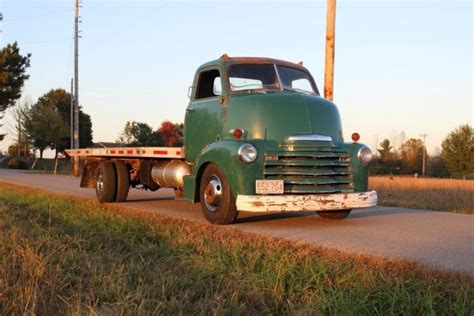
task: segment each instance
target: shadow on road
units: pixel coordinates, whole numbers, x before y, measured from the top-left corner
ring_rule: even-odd
[[[159,201],[168,201],[175,200],[175,198],[173,197],[160,197],[152,196],[148,198],[135,198],[137,199],[131,198],[126,201],[128,202],[142,202]]]
[[[246,223],[266,221],[286,219],[295,218],[300,218],[312,216],[316,216],[315,212],[292,212],[270,213],[262,213],[240,212],[241,215],[239,217],[233,224]]]
[[[368,217],[384,216],[391,215],[422,213],[430,212],[431,211],[422,210],[408,209],[391,207],[387,207],[379,206],[379,207],[368,209],[355,210],[349,215],[348,219],[354,219]]]
[[[261,213],[241,212],[239,218],[234,222],[235,224],[244,223],[261,222],[265,221],[280,220],[295,218],[302,218],[306,217],[317,216],[316,212],[293,212],[271,213]],[[391,207],[377,207],[373,209],[354,210],[343,222],[348,223],[352,220],[369,217],[373,217],[404,214],[425,213],[430,211],[420,210],[406,209]],[[342,221],[332,220],[326,220],[322,219],[320,221],[336,223]]]

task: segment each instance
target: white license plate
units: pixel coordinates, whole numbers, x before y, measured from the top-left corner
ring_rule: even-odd
[[[284,192],[284,181],[282,180],[256,180],[256,193],[259,194],[283,194]]]

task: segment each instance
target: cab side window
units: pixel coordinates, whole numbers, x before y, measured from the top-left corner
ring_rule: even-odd
[[[197,86],[197,90],[195,99],[201,99],[219,96],[221,92],[221,83],[219,71],[215,68],[214,70],[204,71],[200,73]]]

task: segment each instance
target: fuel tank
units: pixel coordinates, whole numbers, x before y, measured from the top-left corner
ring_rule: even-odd
[[[184,162],[179,160],[173,160],[169,161],[160,161],[153,165],[151,172],[151,176],[153,180],[161,187],[176,188],[182,189],[184,186],[184,181],[183,177],[187,175],[191,175],[192,171],[191,166]]]

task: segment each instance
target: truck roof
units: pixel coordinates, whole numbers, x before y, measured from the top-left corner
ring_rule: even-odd
[[[226,66],[230,64],[245,63],[274,63],[291,67],[298,68],[305,70],[308,70],[303,66],[302,62],[298,63],[294,63],[282,60],[272,58],[264,57],[230,57],[226,54],[223,54],[220,58],[204,63],[197,69],[201,69],[210,66]]]

